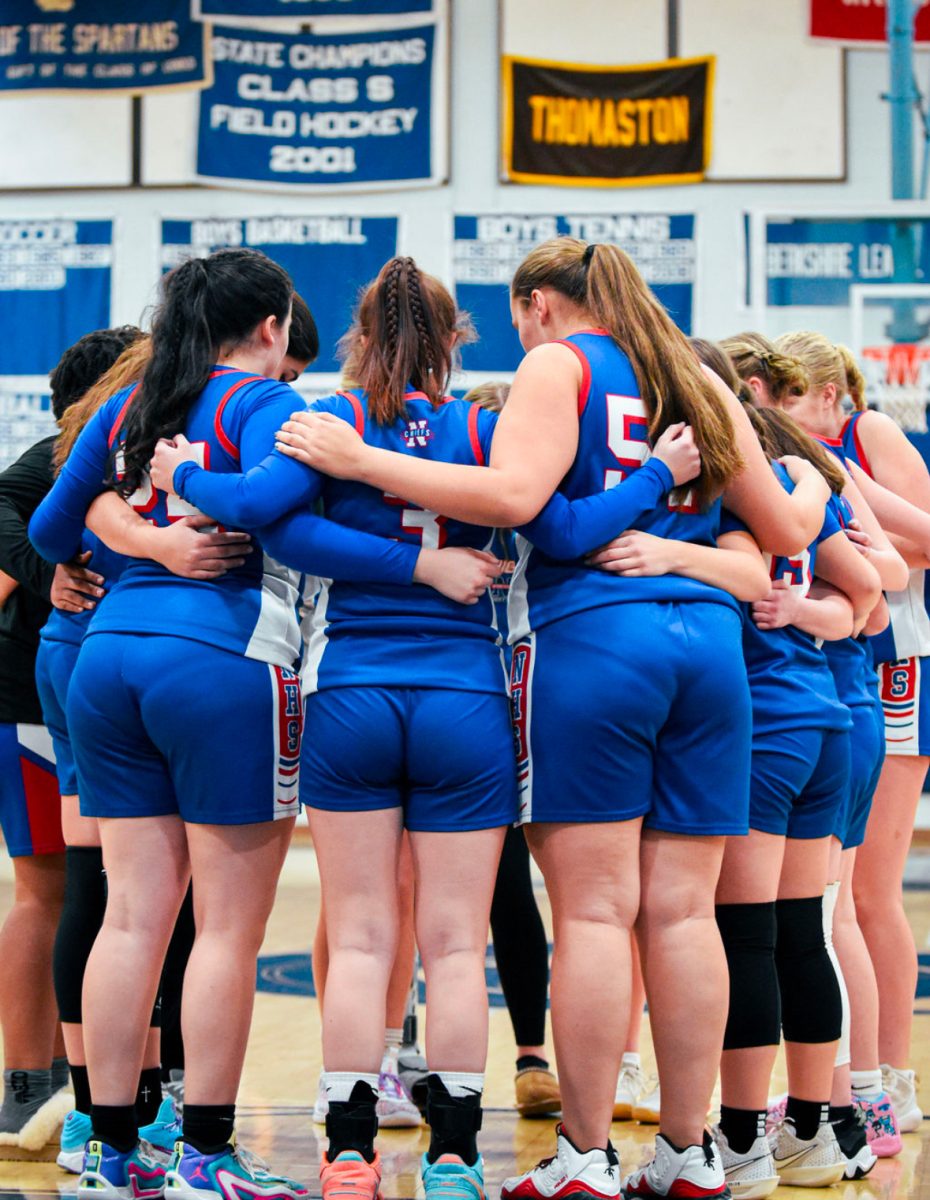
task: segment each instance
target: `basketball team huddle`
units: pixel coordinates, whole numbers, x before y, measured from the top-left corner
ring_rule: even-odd
[[[930,651],[925,574],[930,565],[930,476],[920,455],[888,416],[865,409],[863,379],[849,352],[815,332],[687,340],[618,247],[561,237],[532,249],[511,282],[511,317],[526,354],[512,382],[448,397],[458,347],[475,334],[445,286],[406,257],[392,258],[363,293],[341,347],[345,389],[307,405],[289,385],[314,356],[311,317],[284,270],[256,250],[225,250],[180,264],[165,277],[150,336],[126,329],[105,370],[73,390],[55,447],[57,478],[28,523],[33,547],[58,570],[36,669],[43,718],[54,742],[68,860],[63,920],[82,930],[55,980],[74,1090],[71,1160],[82,1200],[200,1200],[208,1194],[293,1200],[310,1193],[236,1145],[235,1108],[254,1001],[255,965],[299,806],[307,810],[321,884],[322,1108],[329,1143],[319,1171],[324,1199],[377,1200],[382,1180],[377,1138],[397,962],[418,950],[426,980],[425,1113],[431,1136],[419,1167],[426,1200],[485,1200],[480,1134],[489,1027],[484,954],[504,843],[541,870],[552,910],[551,1016],[558,1084],[535,1035],[519,1064],[561,1115],[554,1156],[502,1184],[501,1200],[766,1197],[780,1184],[819,1187],[864,1176],[922,1121],[909,1059],[917,960],[900,893],[905,857],[930,753],[930,701],[920,679]],[[195,922],[180,1003],[185,1057],[183,1111],[138,1112],[163,962],[190,884]],[[657,1067],[655,1158],[640,1167],[618,1162],[610,1122],[635,1111],[644,995]],[[771,1104],[770,1077],[783,1039],[789,1093]],[[720,1120],[708,1123],[719,1076]]]

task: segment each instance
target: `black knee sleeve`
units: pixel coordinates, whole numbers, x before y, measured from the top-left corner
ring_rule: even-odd
[[[716,917],[727,959],[730,983],[729,1010],[723,1045],[724,1050],[779,1044],[781,1028],[779,981],[775,964],[776,930],[775,902],[764,903],[719,905],[716,909]]]
[[[840,1038],[842,1019],[842,1001],[837,977],[826,948],[823,926],[823,897],[776,901],[777,932],[775,957],[781,995],[783,1033],[787,1041],[812,1044],[832,1042]]]
[[[98,847],[67,847],[66,852],[66,868],[64,901],[54,946],[53,965],[54,982],[60,1020],[66,1023],[80,1024],[82,1020],[81,999],[84,974],[88,957],[102,923],[106,905],[106,884],[102,860],[102,850]]]

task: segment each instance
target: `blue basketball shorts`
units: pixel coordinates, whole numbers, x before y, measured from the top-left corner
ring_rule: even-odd
[[[930,669],[930,657],[913,657],[905,659],[878,664],[880,696],[884,712],[884,726],[887,756],[930,756],[930,681],[925,689],[922,685],[922,676],[925,670]]]
[[[850,731],[799,728],[772,731],[753,737],[750,788],[750,828],[764,832],[799,839],[815,839],[832,835],[845,805],[850,781]]]
[[[76,768],[66,718],[66,706],[68,690],[81,645],[41,639],[36,661],[36,682],[46,726],[52,738],[57,766],[58,784],[61,796],[74,796],[78,791]]]
[[[415,832],[459,832],[510,825],[516,820],[516,783],[513,739],[507,695],[431,688],[346,687],[322,690],[308,696],[301,768],[301,802],[306,807],[335,812],[357,812],[402,808],[405,828]]]
[[[52,739],[44,725],[0,723],[0,825],[9,855],[13,858],[65,853],[61,824],[61,809]]]
[[[299,761],[302,727],[302,709],[297,676],[291,671],[181,637],[100,633],[85,638],[68,693],[67,720],[77,765],[81,814],[98,817],[140,817],[179,814],[186,822],[224,825],[250,824],[295,816],[298,810]]]
[[[741,639],[741,617],[735,610],[717,603],[630,602],[586,611],[546,626],[513,646],[511,689],[517,748],[520,822],[608,822],[644,817],[648,828],[688,835],[735,835],[747,833],[751,710]]]
[[[841,841],[844,850],[860,846],[864,840],[866,828],[874,794],[885,758],[884,719],[882,709],[876,700],[875,705],[861,705],[850,708],[854,726],[850,732],[851,769],[846,802],[842,807],[834,832]]]

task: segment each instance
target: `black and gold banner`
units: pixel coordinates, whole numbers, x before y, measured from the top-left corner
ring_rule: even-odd
[[[620,67],[596,67],[505,56],[503,60],[503,179],[520,183],[580,186],[617,186],[696,182],[702,180],[711,156],[713,56]]]

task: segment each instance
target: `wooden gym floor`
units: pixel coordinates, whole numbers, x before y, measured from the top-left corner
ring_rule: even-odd
[[[253,1029],[240,1096],[239,1137],[243,1143],[267,1159],[274,1169],[307,1183],[318,1196],[318,1162],[324,1143],[322,1132],[310,1119],[320,1065],[317,1002],[310,997],[309,955],[318,903],[318,884],[312,851],[300,843],[289,855],[261,959]],[[554,1151],[553,1120],[519,1120],[513,1110],[514,1049],[511,1030],[489,950],[488,977],[492,1006],[485,1124],[481,1135],[489,1197],[496,1198],[500,1182],[513,1172],[525,1170]],[[838,1185],[827,1194],[835,1200],[930,1200],[930,1119],[921,1133],[905,1136],[903,1153],[896,1159],[880,1161],[866,1181]],[[930,1084],[930,850],[912,852],[906,884],[906,902],[921,956],[921,973],[914,1028],[914,1064]],[[417,1195],[417,1162],[427,1143],[426,1129],[383,1131],[379,1143],[385,1168],[383,1194],[389,1200]],[[42,1155],[47,1161],[13,1162],[0,1160],[0,1195],[25,1199],[73,1194],[76,1179],[55,1167],[53,1146]],[[637,1165],[651,1146],[655,1128],[627,1123],[614,1125],[613,1136],[625,1171]],[[9,861],[0,861],[0,914],[11,900]],[[776,1200],[811,1197],[809,1190],[783,1188],[776,1192]],[[647,1073],[652,1067],[647,1023],[644,1030],[643,1053]],[[920,1094],[923,1106],[930,1116],[930,1085]],[[772,1090],[785,1089],[781,1063]],[[540,907],[548,919],[544,891],[539,890]]]

